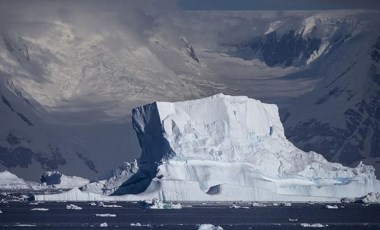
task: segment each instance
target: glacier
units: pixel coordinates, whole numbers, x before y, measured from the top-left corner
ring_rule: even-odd
[[[132,122],[142,149],[141,158],[130,164],[126,164],[108,178],[88,184],[80,188],[75,188],[65,193],[49,195],[36,195],[34,199],[47,201],[68,200],[77,201],[100,200],[127,200],[125,201],[156,199],[164,201],[339,201],[343,197],[353,198],[363,196],[371,192],[379,191],[379,182],[376,178],[373,167],[360,163],[356,168],[349,168],[337,163],[328,162],[323,156],[314,152],[303,152],[286,139],[277,106],[243,96],[232,96],[218,94],[213,96],[194,100],[178,102],[156,102],[132,109]]]

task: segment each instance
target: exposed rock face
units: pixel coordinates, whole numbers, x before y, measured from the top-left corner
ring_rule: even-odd
[[[185,50],[188,56],[190,57],[195,61],[199,63],[200,62],[199,59],[196,54],[194,49],[190,43],[186,38],[182,37],[181,39],[185,44]]]
[[[318,51],[322,43],[321,38],[311,37],[313,38],[306,38],[301,35],[303,34],[297,34],[293,29],[284,34],[279,34],[275,31],[268,33],[262,38],[257,38],[247,44],[238,45],[236,53],[246,59],[253,59],[259,57],[269,66],[273,66],[278,65],[286,67],[291,66],[299,66],[306,65],[308,60],[313,53]]]
[[[295,102],[290,108],[288,113],[284,118],[284,122],[287,132],[287,137],[300,148],[306,151],[312,150],[322,153],[327,159],[341,162],[348,165],[355,164],[365,159],[374,166],[378,165],[375,159],[380,156],[380,66],[378,57],[380,38],[370,37],[367,42],[368,46],[364,48],[353,41],[348,42],[353,51],[357,55],[347,56],[336,63],[337,56],[331,56],[325,63],[334,61],[336,68],[326,69],[326,77],[315,89]],[[341,54],[344,50],[336,50],[337,55]]]

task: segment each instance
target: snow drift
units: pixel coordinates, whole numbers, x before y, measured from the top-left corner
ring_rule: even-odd
[[[360,164],[355,168],[349,168],[337,163],[331,163],[315,152],[303,152],[286,139],[276,104],[267,104],[242,96],[230,96],[220,94],[202,99],[174,103],[164,102],[157,102],[133,109],[133,122],[142,150],[141,157],[134,167],[127,168],[125,172],[114,176],[110,179],[90,184],[80,189],[75,189],[63,194],[35,196],[37,200],[140,200],[157,198],[166,201],[311,201],[338,201],[343,197],[357,197],[379,190],[373,167]],[[113,187],[109,183],[119,185]]]

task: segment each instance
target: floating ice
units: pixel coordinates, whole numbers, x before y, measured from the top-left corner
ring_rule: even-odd
[[[104,223],[102,223],[98,226],[101,227],[108,227],[108,225],[105,221]]]
[[[369,203],[367,204],[376,203],[380,203],[380,194],[379,192],[375,192],[373,193],[369,193],[363,197],[362,196],[359,200],[363,202],[364,203]]]
[[[31,211],[49,211],[49,209],[45,208],[35,208],[31,209]]]
[[[96,217],[116,217],[116,214],[113,214],[106,213],[102,214],[95,214]]]
[[[329,225],[325,225],[318,223],[311,224],[307,223],[303,223],[299,224],[303,227],[312,228],[321,228],[326,227]]]
[[[349,168],[337,163],[331,163],[315,152],[303,152],[286,139],[276,105],[268,104],[242,96],[228,96],[220,94],[214,96],[196,100],[172,103],[166,102],[157,102],[133,109],[133,122],[142,150],[140,159],[109,179],[89,184],[81,189],[74,189],[65,193],[52,195],[37,195],[35,200],[135,200],[157,199],[164,202],[171,201],[274,201],[278,202],[301,201],[339,201],[343,197],[355,198],[363,196],[370,192],[379,191],[379,183],[376,179],[373,167],[360,164],[355,168]]]
[[[251,207],[267,207],[267,205],[262,203],[253,202],[251,205]]]
[[[102,202],[100,202],[99,205],[99,207],[114,208],[120,208],[123,206],[118,205],[110,204],[112,205],[105,204]]]
[[[249,207],[236,205],[237,204],[234,204],[232,205],[228,208],[237,209],[249,209]]]
[[[215,226],[211,224],[202,224],[198,226],[198,230],[223,230],[223,228],[219,226]]]
[[[155,199],[150,200],[152,201],[148,200],[144,201],[145,205],[150,209],[182,209],[182,207],[180,203],[176,203],[176,204],[170,202],[168,203],[162,202],[161,200]]]
[[[73,204],[70,204],[66,206],[66,209],[77,210],[82,210],[82,208]]]
[[[337,209],[340,208],[336,205],[326,205],[326,209]]]
[[[87,179],[81,177],[73,176],[67,176],[63,174],[62,174],[58,171],[45,171],[41,177],[41,182],[45,185],[51,186],[55,188],[65,188],[65,189],[83,186],[91,182]]]

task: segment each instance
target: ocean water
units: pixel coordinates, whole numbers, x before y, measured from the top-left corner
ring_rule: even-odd
[[[45,229],[89,229],[100,228],[100,223],[107,223],[107,228],[128,229],[197,229],[200,224],[211,224],[220,226],[224,229],[305,229],[307,224],[319,223],[326,229],[380,229],[380,205],[363,206],[362,204],[338,204],[339,209],[326,209],[324,204],[294,204],[290,207],[282,206],[274,206],[270,204],[266,207],[253,207],[236,209],[227,204],[186,204],[190,206],[179,209],[153,210],[144,208],[141,204],[128,202],[106,203],[118,205],[123,207],[101,207],[97,201],[94,206],[89,202],[60,202],[38,203],[25,201],[21,202],[11,202],[0,203],[0,229],[18,229],[22,228]],[[82,210],[69,210],[65,208],[69,203],[82,207]],[[115,214],[117,217],[100,217],[95,214]],[[32,211],[33,208],[44,208],[48,211]],[[242,204],[238,204],[242,206],[249,206]],[[142,226],[132,226],[136,224]]]

